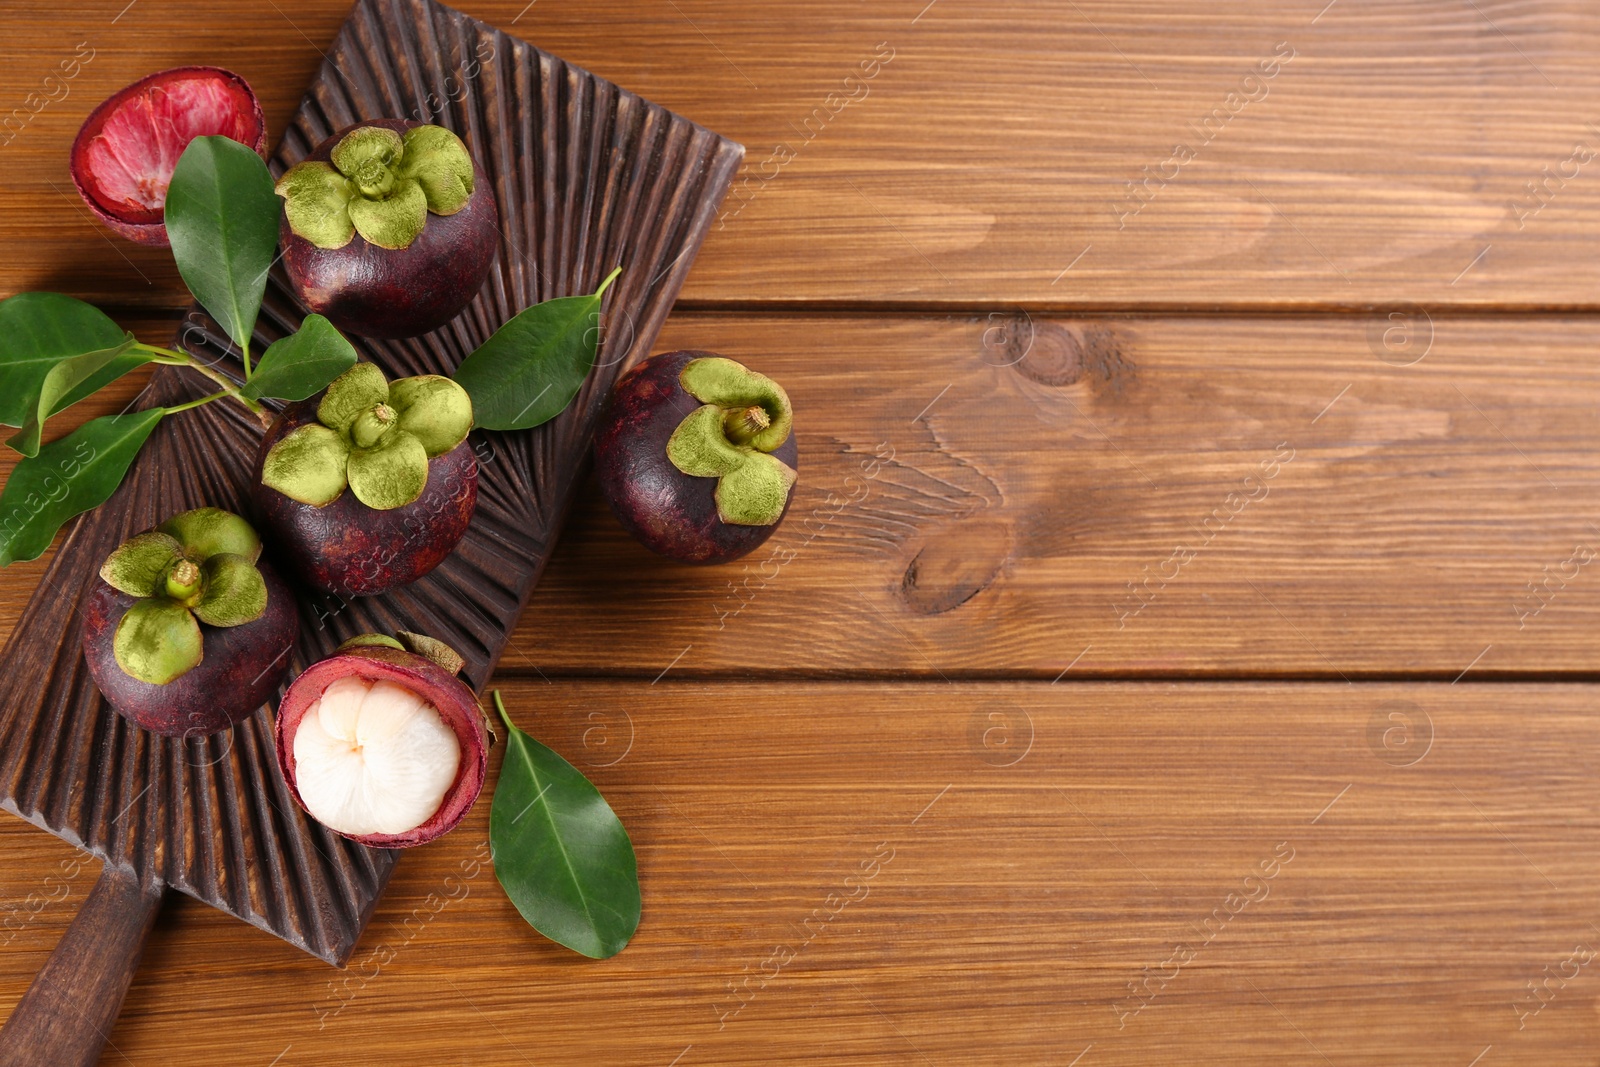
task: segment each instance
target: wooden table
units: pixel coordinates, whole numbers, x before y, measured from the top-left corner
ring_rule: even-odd
[[[558,950],[522,925],[483,862],[488,811],[403,864],[345,974],[185,898],[166,908],[112,1041],[111,1064],[301,1064],[1396,1064],[1594,1064],[1600,1039],[1600,719],[1599,421],[1600,11],[1577,0],[1141,0],[815,2],[476,0],[468,10],[747,144],[747,166],[658,346],[715,348],[777,376],[795,396],[803,474],[793,511],[767,551],[720,570],[668,566],[627,540],[589,488],[504,661],[499,683],[523,723],[590,773],[630,828],[640,857],[645,919],[626,953],[600,964]],[[145,338],[165,338],[185,295],[165,256],[117,241],[93,224],[69,187],[65,149],[91,104],[150,70],[203,61],[239,70],[260,91],[275,136],[344,14],[344,0],[218,4],[176,0],[15,1],[0,12],[0,105],[19,108],[82,43],[93,59],[0,150],[0,293],[52,287],[102,302]],[[0,821],[0,1012],[19,998],[93,881],[71,847],[14,820]],[[0,629],[9,633],[43,563],[0,574]]]

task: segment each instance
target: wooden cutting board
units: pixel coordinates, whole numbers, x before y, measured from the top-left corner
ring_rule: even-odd
[[[503,225],[499,263],[478,297],[454,322],[426,337],[394,342],[352,341],[391,376],[449,372],[506,319],[542,299],[592,292],[613,266],[624,267],[605,304],[598,364],[573,404],[560,417],[530,432],[472,435],[480,463],[479,501],[471,528],[455,554],[418,584],[378,597],[353,601],[302,595],[302,637],[291,655],[291,677],[355,633],[403,628],[434,634],[462,652],[474,687],[486,683],[561,527],[603,400],[620,372],[648,353],[742,156],[742,147],[544,52],[430,0],[361,0],[343,26],[270,164],[279,175],[333,132],[359,119],[398,116],[444,125],[461,135],[491,178]],[[165,421],[153,434],[121,490],[71,528],[0,659],[0,805],[105,860],[100,885],[0,1037],[0,1063],[93,1063],[116,1014],[165,886],[179,889],[338,966],[347,960],[396,864],[396,854],[355,845],[305,818],[287,792],[273,756],[270,708],[217,737],[173,741],[130,727],[101,700],[79,656],[78,610],[106,554],[123,539],[181,510],[209,504],[248,514],[248,486],[260,428],[231,411],[209,406]],[[297,327],[302,313],[280,271],[274,271],[256,333],[257,350]],[[180,329],[181,346],[239,376],[220,330],[196,307]],[[163,368],[134,406],[170,405],[200,395],[197,377]]]

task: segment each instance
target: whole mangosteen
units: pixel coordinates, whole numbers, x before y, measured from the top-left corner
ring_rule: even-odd
[[[277,712],[276,750],[283,775],[297,801],[314,819],[343,836],[374,848],[405,848],[429,842],[456,827],[478,799],[487,775],[489,739],[484,717],[472,691],[455,676],[463,664],[458,654],[438,640],[402,632],[398,638],[368,634],[347,641],[331,656],[306,669],[288,688]]]
[[[797,447],[792,434],[792,413],[787,394],[774,380],[710,352],[680,351],[654,356],[627,374],[617,385],[596,439],[596,466],[602,492],[621,524],[648,548],[671,558],[690,563],[716,563],[737,559],[753,550],[771,536],[787,510],[796,478]]]
[[[293,594],[260,555],[262,545],[254,530],[239,516],[212,507],[185,512],[119,546],[104,562],[98,584],[85,603],[80,636],[86,663],[101,694],[134,725],[170,737],[199,737],[219,732],[246,718],[268,701],[288,668],[288,654],[298,636],[298,615]]]
[[[405,338],[433,331],[455,317],[479,293],[499,248],[499,215],[491,187],[458,135],[441,127],[398,120],[370,120],[340,130],[280,178],[275,189],[286,202],[281,227],[286,271],[302,303],[346,332],[374,338]]]
[[[477,499],[477,460],[466,439],[472,425],[472,401],[461,386],[443,376],[425,375],[388,382],[375,364],[358,363],[333,382],[319,400],[289,404],[265,435],[258,451],[254,499],[280,550],[309,585],[343,597],[373,595],[421,578],[446,558],[466,532]]]
[[[248,83],[236,74],[218,67],[192,66],[157,72],[123,89],[97,106],[79,129],[69,156],[72,181],[89,208],[99,219],[122,236],[145,245],[166,247],[170,244],[164,226],[165,196],[177,163],[190,141],[200,136],[222,135],[261,153],[265,147],[266,129],[263,111]]]

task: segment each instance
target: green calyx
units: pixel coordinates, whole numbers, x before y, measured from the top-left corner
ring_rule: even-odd
[[[257,565],[262,542],[245,519],[220,509],[203,507],[175,516],[153,530],[133,536],[110,554],[100,570],[101,578],[120,592],[139,598],[122,617],[113,639],[113,653],[120,667],[132,677],[154,685],[166,685],[201,663],[203,652],[202,624],[218,627],[238,626],[261,617],[267,606],[267,588]]]
[[[333,503],[348,487],[363,504],[375,510],[391,510],[414,502],[426,487],[430,459],[450,452],[464,440],[474,424],[470,397],[462,387],[444,376],[424,375],[388,382],[375,364],[358,363],[332,382],[317,408],[317,421],[297,427],[272,445],[263,464],[262,483],[295,500],[318,508]]]
[[[792,410],[785,391],[770,378],[751,371],[735,361],[719,357],[706,357],[690,361],[679,374],[680,385],[704,405],[688,415],[674,432],[667,445],[667,457],[685,475],[718,478],[715,495],[720,519],[733,525],[772,525],[781,517],[797,475],[795,470],[769,453],[781,446],[792,432]]]
[[[358,635],[343,642],[336,651],[341,652],[364,647],[378,647],[406,651],[427,659],[452,674],[459,673],[465,665],[465,659],[450,646],[444,642],[429,636],[400,630],[395,637],[373,633]]]
[[[357,232],[370,244],[387,249],[406,249],[422,231],[429,212],[446,217],[463,209],[472,195],[475,179],[472,159],[463,142],[452,132],[437,126],[417,126],[401,134],[384,127],[368,126],[351,130],[330,152],[330,162],[304,161],[287,170],[274,189],[285,202],[285,212],[292,232],[323,249],[343,248]]]

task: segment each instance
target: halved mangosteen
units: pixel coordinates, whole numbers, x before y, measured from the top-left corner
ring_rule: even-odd
[[[157,72],[123,89],[100,104],[82,125],[72,147],[69,165],[73,182],[90,210],[114,231],[138,243],[165,248],[169,243],[164,225],[166,191],[182,152],[196,136],[224,135],[261,153],[265,147],[266,129],[263,111],[248,83],[239,75],[218,67],[192,66]]]
[[[275,188],[286,204],[281,227],[286,271],[302,303],[347,332],[374,338],[405,338],[429,332],[452,320],[480,291],[499,249],[499,213],[490,183],[458,135],[441,127],[385,118],[365,121],[339,131],[283,175]]]
[[[680,351],[651,357],[618,382],[596,437],[596,469],[602,491],[619,522],[645,546],[667,557],[690,563],[723,563],[748,554],[771,536],[787,511],[797,476],[797,446],[792,433],[792,412],[786,392],[773,380],[712,352]]]
[[[289,404],[265,435],[258,451],[253,497],[281,552],[309,585],[340,596],[370,596],[417,580],[444,560],[465,534],[477,500],[477,460],[466,439],[472,425],[472,402],[462,386],[440,375],[424,375],[387,382],[376,365],[360,362],[335,380],[319,400]]]
[[[455,676],[463,664],[458,654],[438,640],[402,632],[398,638],[369,634],[348,640],[332,655],[304,671],[286,691],[277,715],[276,747],[281,770],[298,802],[314,819],[343,836],[374,848],[405,848],[429,842],[456,827],[478,799],[486,779],[490,738],[483,714],[472,691]]]
[[[260,558],[261,543],[254,530],[241,517],[212,507],[184,512],[124,543],[109,556],[100,572],[101,581],[85,602],[80,634],[85,661],[100,693],[133,724],[168,737],[199,737],[219,732],[246,718],[269,700],[286,671],[299,628],[295,598],[273,568]]]

